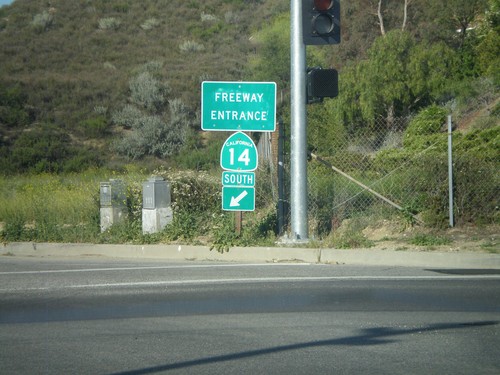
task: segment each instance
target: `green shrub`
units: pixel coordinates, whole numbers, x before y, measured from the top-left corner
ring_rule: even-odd
[[[134,104],[127,104],[113,115],[113,121],[116,125],[120,125],[133,131],[127,133],[123,138],[116,141],[114,150],[132,160],[137,160],[147,156],[152,156],[163,158],[174,156],[183,148],[190,135],[190,131],[193,120],[191,112],[181,99],[172,99],[167,102],[167,95],[169,91],[168,85],[157,78],[161,64],[156,61],[152,61],[140,67],[137,75],[131,78],[129,82],[130,94],[130,101]]]
[[[210,250],[216,249],[215,250],[222,253],[229,250],[229,248],[235,246],[239,244],[239,236],[234,229],[234,215],[227,213],[222,213],[215,217],[214,223],[211,229],[211,237],[212,243],[210,247]]]
[[[154,18],[150,18],[146,20],[141,24],[141,28],[146,31],[151,30],[159,26],[160,25],[160,21],[158,19]]]
[[[184,53],[194,53],[203,52],[205,49],[204,45],[195,41],[189,40],[182,42],[179,46],[180,51]]]
[[[113,4],[112,9],[117,12],[123,13],[127,13],[128,12],[130,8],[129,4],[125,3],[116,3],[118,4]]]
[[[174,214],[173,221],[165,228],[164,233],[166,239],[173,241],[181,240],[190,242],[198,233],[196,219],[194,215],[182,210],[179,210]]]
[[[448,238],[440,236],[429,234],[415,234],[409,241],[409,243],[414,245],[421,246],[434,246],[447,245],[451,243],[452,241]]]
[[[439,133],[441,129],[446,123],[447,110],[438,106],[430,106],[421,111],[412,119],[405,132],[403,143],[405,147],[411,146],[415,139],[421,136],[425,136]]]
[[[69,135],[53,125],[46,124],[22,133],[15,141],[12,148],[11,160],[15,167],[19,171],[30,171],[38,173],[43,172],[60,172],[62,169],[62,162],[70,157],[70,150],[69,145],[71,141]]]
[[[454,149],[459,155],[466,154],[470,156],[487,161],[496,162],[500,161],[499,155],[500,145],[500,126],[496,126],[473,130],[454,140]]]
[[[220,152],[223,142],[222,140],[211,141],[206,147],[203,147],[195,144],[193,145],[186,145],[185,152],[181,152],[177,155],[173,159],[178,167],[185,169],[198,171],[203,170],[209,170],[220,165]]]
[[[108,124],[107,120],[105,116],[99,116],[85,120],[80,123],[80,127],[82,132],[86,137],[91,138],[99,138],[107,135],[108,131]]]
[[[140,108],[143,108],[149,111],[155,112],[161,110],[166,100],[166,95],[168,91],[168,86],[160,81],[150,73],[147,71],[143,71],[129,81],[130,95],[131,100]]]
[[[19,127],[23,127],[29,123],[29,115],[25,108],[27,97],[18,85],[7,87],[0,85],[0,123],[10,128]]]
[[[98,28],[101,30],[115,30],[119,28],[122,22],[120,20],[113,17],[109,17],[105,18],[101,18],[98,23]]]
[[[361,231],[368,225],[366,216],[354,216],[353,218],[343,221],[342,226],[332,233],[330,237],[326,239],[327,246],[329,246],[341,249],[358,248],[367,248],[373,246],[373,242],[367,238]]]
[[[46,174],[25,176],[0,177],[0,221],[5,223],[4,229],[0,236],[7,241],[41,241],[90,242],[95,241],[99,232],[99,223],[98,186],[97,177],[89,173],[89,175],[67,175],[63,177],[59,176]]]
[[[69,135],[61,129],[51,124],[42,124],[22,133],[8,148],[9,151],[4,162],[11,167],[1,172],[5,173],[39,173],[48,172],[52,173],[69,172],[76,172],[100,165],[100,158],[93,152],[84,148],[78,148],[72,145],[71,139]]]
[[[406,150],[407,149],[385,149],[377,152],[373,161],[373,165],[375,170],[384,173],[387,171],[391,171],[398,168],[403,164],[411,160],[414,156],[414,152]]]
[[[47,30],[52,26],[54,21],[54,17],[53,14],[49,13],[48,11],[44,11],[44,12],[38,14],[33,17],[32,25],[37,32],[42,32]]]
[[[498,172],[498,155],[496,161],[490,161],[480,158],[473,154],[466,153],[457,155],[454,162],[454,188],[455,216],[458,223],[498,223],[500,219],[499,211],[500,203],[500,176]]]

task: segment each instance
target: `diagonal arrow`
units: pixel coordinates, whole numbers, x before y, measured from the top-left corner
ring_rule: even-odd
[[[245,190],[236,197],[231,197],[230,206],[231,207],[239,207],[240,205],[240,201],[248,195],[248,191],[246,190]]]

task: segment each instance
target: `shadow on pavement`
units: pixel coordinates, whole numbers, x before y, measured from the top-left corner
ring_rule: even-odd
[[[471,322],[440,324],[435,324],[424,327],[420,327],[411,329],[396,329],[384,327],[366,329],[361,331],[359,335],[355,336],[324,340],[299,343],[227,354],[211,357],[207,357],[146,368],[121,372],[112,375],[132,375],[151,374],[171,370],[186,368],[208,364],[230,361],[282,352],[310,348],[328,346],[366,346],[387,344],[395,341],[393,337],[417,333],[437,331],[453,329],[464,329],[472,327],[476,327],[497,325],[499,321],[478,321]]]

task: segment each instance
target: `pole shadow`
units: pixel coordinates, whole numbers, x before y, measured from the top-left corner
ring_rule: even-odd
[[[369,346],[387,344],[395,341],[394,337],[417,333],[455,329],[464,329],[473,327],[492,326],[500,323],[497,321],[473,321],[475,322],[451,323],[446,323],[427,325],[429,326],[410,329],[396,329],[384,327],[366,329],[362,330],[359,335],[325,340],[312,341],[246,351],[196,359],[139,369],[109,374],[112,375],[137,375],[152,374],[171,370],[175,370],[203,365],[230,361],[283,352],[311,348],[329,346]]]

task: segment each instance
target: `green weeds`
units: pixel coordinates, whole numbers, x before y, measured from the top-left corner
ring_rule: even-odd
[[[119,174],[103,170],[91,170],[81,174],[56,175],[48,174],[21,176],[0,177],[0,240],[7,242],[22,241],[48,242],[127,243],[143,244],[156,243],[172,243],[205,244],[220,252],[226,251],[233,246],[245,246],[263,243],[272,243],[275,237],[276,221],[274,210],[269,214],[247,213],[241,234],[235,233],[233,213],[222,212],[220,205],[221,195],[220,177],[211,175],[206,172],[186,172],[156,171],[155,175],[161,175],[170,183],[172,196],[173,222],[158,234],[142,234],[142,184],[150,175],[134,167],[126,167],[123,173]],[[126,186],[126,219],[101,233],[100,226],[100,214],[99,191],[100,182],[111,179],[122,179]]]
[[[441,236],[430,234],[426,234],[420,233],[422,234],[417,234],[412,238],[409,241],[410,244],[420,246],[436,246],[449,245],[452,241],[448,238]]]

